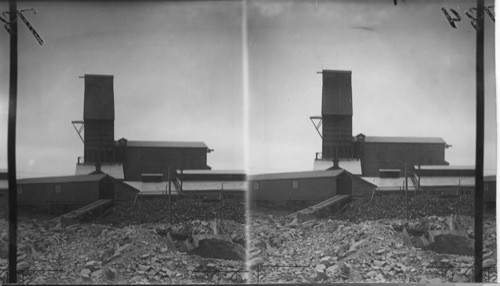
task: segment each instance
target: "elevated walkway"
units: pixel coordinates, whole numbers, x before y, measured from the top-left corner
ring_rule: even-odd
[[[81,208],[71,212],[68,214],[73,214],[77,216],[83,215],[87,213],[91,212],[102,207],[104,207],[112,204],[114,200],[110,199],[100,199]]]
[[[348,200],[351,197],[348,195],[336,195],[321,202],[317,204],[292,214],[288,215],[287,218],[292,218],[296,216],[300,213],[306,213],[310,214],[315,213],[328,207],[330,207],[337,204],[340,204]]]
[[[55,221],[60,221],[64,223],[65,224],[75,223],[76,222],[78,218],[91,213],[95,211],[101,211],[106,207],[114,203],[112,199],[100,199],[76,210],[70,212],[54,219],[52,220]]]

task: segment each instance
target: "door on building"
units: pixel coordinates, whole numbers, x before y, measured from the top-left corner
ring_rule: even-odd
[[[108,177],[104,177],[99,183],[99,199],[114,199],[115,197],[115,193],[114,182]]]
[[[341,173],[337,178],[337,195],[352,195],[352,182],[350,177],[344,173]]]

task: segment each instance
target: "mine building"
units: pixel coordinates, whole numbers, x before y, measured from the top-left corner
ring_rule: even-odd
[[[0,199],[3,198],[7,198],[8,188],[8,174],[7,169],[0,169]]]
[[[495,210],[496,208],[496,185],[497,181],[496,179],[496,175],[487,175],[489,176],[484,176],[484,200],[486,208],[489,209]]]
[[[300,172],[279,173],[255,175],[249,177],[251,192],[251,200],[257,202],[269,202],[273,204],[283,205],[292,201],[296,204],[311,205],[322,201],[337,195],[352,195],[352,183],[351,179],[344,170],[340,169],[335,170]]]
[[[76,174],[86,174],[95,169],[95,164],[100,164],[102,171],[125,181],[141,181],[144,174],[155,174],[163,176],[161,181],[166,181],[168,177],[168,170],[183,169],[211,169],[207,164],[207,153],[211,151],[205,143],[201,142],[140,141],[123,139],[115,140],[114,127],[115,113],[113,79],[113,75],[86,75],[84,77],[84,100],[83,121],[72,121],[84,145],[84,156],[77,159]]]
[[[114,76],[87,74],[83,76],[84,82],[83,120],[71,121],[83,144],[83,155],[77,158],[75,176],[66,176],[18,179],[18,204],[22,207],[38,207],[58,212],[71,210],[75,213],[93,212],[117,201],[135,200],[142,198],[154,199],[159,196],[169,195],[175,197],[199,197],[203,199],[218,198],[233,198],[244,199],[246,192],[246,176],[243,171],[212,171],[207,162],[207,154],[213,151],[203,142],[151,141],[129,140],[125,138],[115,140],[114,124],[115,118],[114,89]],[[0,197],[8,197],[7,172],[0,172]]]
[[[196,141],[152,141],[121,139],[115,140],[114,127],[115,113],[113,79],[113,75],[92,75],[86,74],[84,78],[84,100],[83,121],[72,121],[74,126],[84,145],[84,153],[83,157],[78,157],[75,174],[82,175],[92,173],[98,166],[101,171],[140,191],[140,194],[154,197],[168,194],[175,196],[186,195],[195,193],[199,196],[216,193],[222,197],[222,190],[225,197],[243,197],[246,190],[246,176],[243,171],[227,170],[212,170],[207,163],[207,154],[213,151],[204,142]]]
[[[380,170],[399,170],[399,175],[404,176],[405,166],[424,165],[449,165],[445,160],[445,149],[450,147],[441,137],[399,137],[377,136],[367,136],[361,133],[353,137],[352,124],[353,111],[352,96],[351,71],[323,70],[322,75],[323,79],[321,116],[312,116],[311,118],[322,141],[322,152],[316,153],[313,169],[318,170],[331,168],[333,159],[338,159],[340,166],[345,168],[357,175],[361,169],[361,176],[374,177],[380,176]],[[413,173],[412,169],[406,170]]]
[[[106,174],[91,174],[89,175],[67,176],[32,178],[21,179],[17,180],[17,196],[18,206],[32,209],[37,208],[57,212],[73,210],[98,201],[109,204],[112,201],[133,201],[139,192],[135,189],[120,181]]]
[[[293,173],[290,178],[279,174],[264,174],[251,176],[249,184],[252,200],[269,201],[301,199],[300,195],[309,193],[311,201],[322,198],[329,192],[348,194],[353,197],[367,196],[375,191],[391,193],[400,191],[469,192],[474,188],[474,167],[449,166],[445,158],[445,150],[451,146],[442,137],[419,137],[373,136],[360,133],[353,137],[353,102],[351,78],[352,71],[330,70],[322,70],[322,103],[320,116],[311,116],[310,119],[321,139],[321,152],[317,152],[314,159],[313,172],[308,171]],[[294,176],[313,182],[318,180],[318,176],[323,180],[335,181],[341,177],[349,177],[352,182],[333,186],[326,186],[317,181],[310,190],[306,188],[299,190],[288,187]],[[334,170],[335,174],[323,173]],[[315,188],[326,188],[322,192]],[[332,176],[328,180],[324,176]],[[339,169],[345,171],[339,174]]]

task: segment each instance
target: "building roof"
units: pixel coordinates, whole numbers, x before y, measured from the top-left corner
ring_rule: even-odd
[[[213,174],[214,175],[234,175],[232,174],[239,175],[244,175],[247,173],[243,170],[204,170],[206,169],[200,170],[193,170],[189,169],[191,170],[182,170],[183,174],[187,174],[191,175],[192,174],[209,175]],[[177,170],[177,173],[179,174],[182,172],[179,170]]]
[[[124,179],[124,175],[123,166],[121,163],[114,164],[110,164],[102,163],[101,166],[101,171],[117,179]],[[96,169],[95,164],[77,164],[76,167],[75,175],[87,175],[95,171]]]
[[[168,182],[151,182],[131,181],[124,181],[124,183],[138,190],[144,195],[151,195],[168,194]],[[171,183],[172,190],[171,191],[172,195],[177,195],[177,191],[173,183]]]
[[[204,191],[209,190],[228,191],[232,191],[237,190],[246,191],[247,187],[247,182],[241,181],[185,181],[182,185],[182,190],[189,191]]]
[[[253,181],[260,180],[268,180],[291,179],[305,179],[309,178],[332,177],[336,177],[344,171],[340,169],[339,170],[317,171],[290,172],[284,173],[276,173],[264,174],[254,175],[250,176],[249,180]]]
[[[127,147],[142,147],[165,148],[203,148],[205,149],[209,147],[203,142],[192,142],[170,141],[134,141],[130,140],[128,141],[127,142]]]
[[[424,176],[420,177],[420,186],[425,187],[441,187],[445,186],[458,187],[459,185],[463,187],[471,187],[475,186],[475,177],[450,177],[446,176],[440,177],[431,177]]]
[[[376,186],[380,190],[399,190],[403,187],[405,182],[405,178],[404,177],[398,178],[391,178],[369,177],[361,177],[363,180]],[[408,189],[412,189],[411,190],[415,189],[415,188],[412,181],[409,177],[408,180]]]
[[[420,168],[422,170],[475,170],[475,166],[471,165],[421,165]],[[414,166],[415,170],[419,170],[419,166],[417,165]]]
[[[359,159],[347,160],[340,159],[339,162],[339,167],[345,170],[354,175],[362,175],[361,162]],[[326,170],[332,167],[333,167],[333,161],[329,159],[315,159],[314,161],[313,170],[316,171],[322,170]]]
[[[34,184],[53,183],[57,183],[88,182],[99,181],[104,178],[107,174],[96,174],[92,175],[87,175],[67,176],[45,177],[34,178],[30,178],[18,179],[17,182],[19,184]]]
[[[496,181],[496,175],[485,175],[483,180],[485,181],[483,182],[492,182]]]
[[[84,77],[85,84],[84,95],[84,120],[114,120],[115,118],[114,102],[113,79],[113,75],[90,75],[86,74]]]
[[[368,143],[417,143],[440,144],[446,144],[446,143],[443,138],[439,137],[401,137],[379,136],[366,136],[365,138],[365,142]]]

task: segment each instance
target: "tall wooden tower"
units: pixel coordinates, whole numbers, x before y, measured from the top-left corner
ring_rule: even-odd
[[[115,116],[114,106],[113,75],[84,75],[85,84],[84,91],[84,126],[85,130],[84,135],[84,161],[87,163],[93,163],[97,162],[104,163],[115,162],[114,124]]]
[[[323,70],[322,73],[323,78],[322,95],[322,158],[353,158],[352,118],[353,113],[352,100],[351,71]]]

